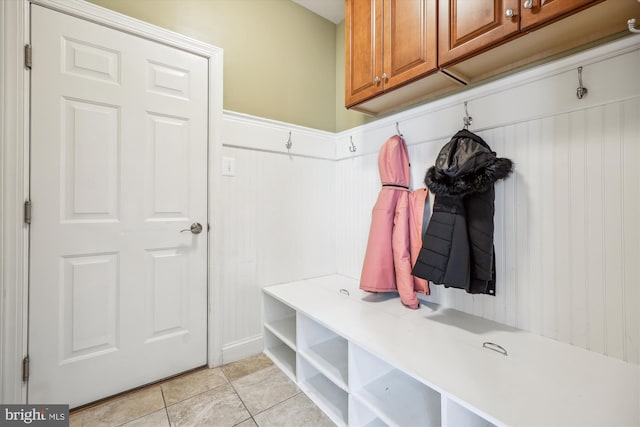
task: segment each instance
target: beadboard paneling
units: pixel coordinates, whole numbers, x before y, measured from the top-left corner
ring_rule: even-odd
[[[640,240],[640,175],[638,166],[640,162],[640,97],[489,129],[478,132],[500,156],[511,158],[515,162],[514,174],[496,185],[495,241],[498,279],[496,296],[470,295],[458,290],[432,285],[433,294],[425,299],[631,362],[639,363],[640,340],[638,312],[640,308],[639,244]],[[372,191],[373,184],[379,185],[376,167],[377,155],[367,155],[338,162],[338,182],[354,184],[338,186],[337,204],[353,219],[370,213],[378,188]],[[343,261],[338,261],[339,272],[358,278],[368,232],[368,222],[351,220],[338,228],[337,239]],[[409,145],[414,184],[434,160],[446,139]],[[357,186],[363,191],[356,197]]]
[[[234,120],[234,129],[243,138],[235,139],[227,134],[227,140],[235,146],[224,146],[222,156],[235,158],[236,176],[221,176],[223,211],[222,247],[224,259],[221,263],[223,270],[223,293],[225,312],[223,330],[223,362],[229,362],[261,351],[262,315],[260,289],[264,286],[335,273],[335,161],[305,156],[318,154],[317,140],[306,140],[298,132],[296,151],[304,155],[292,155],[255,149],[259,144],[265,130],[247,123],[239,125]],[[333,141],[320,142],[332,147]]]
[[[584,54],[517,75],[394,116],[339,135],[337,153],[338,211],[338,272],[355,278],[359,277],[367,240],[371,211],[379,189],[377,170],[377,151],[387,138],[396,132],[395,123],[399,125],[409,145],[413,188],[421,186],[425,171],[432,165],[441,147],[459,127],[464,110],[458,102],[469,96],[469,111],[474,118],[473,130],[485,139],[500,156],[511,158],[515,162],[514,174],[496,185],[495,242],[498,283],[496,296],[470,295],[458,290],[432,285],[432,295],[424,299],[634,363],[640,363],[640,143],[640,86],[637,81],[640,70],[640,54],[637,39],[630,38],[622,50],[602,46],[598,55]],[[575,98],[575,66],[583,63],[589,95],[581,100]],[[349,153],[346,149],[351,136],[362,149],[359,153]]]
[[[413,188],[420,187],[427,168],[432,165],[442,145],[459,129],[464,111],[462,101],[469,99],[469,113],[475,118],[471,130],[483,137],[499,155],[515,161],[514,174],[496,185],[495,242],[498,283],[496,296],[469,295],[461,291],[432,285],[432,295],[424,299],[638,364],[640,360],[640,84],[640,48],[630,39],[530,70],[335,135],[230,113],[225,116],[223,156],[236,158],[237,176],[220,178],[224,204],[223,231],[223,292],[225,312],[224,338],[225,362],[253,354],[260,345],[261,327],[260,288],[266,285],[335,273],[359,278],[367,242],[372,208],[380,187],[377,165],[378,148],[396,131],[396,121],[409,144]],[[581,100],[575,99],[576,65],[584,65],[584,78],[590,94]],[[294,147],[289,155],[283,145],[291,128]],[[352,139],[358,151],[348,150]]]

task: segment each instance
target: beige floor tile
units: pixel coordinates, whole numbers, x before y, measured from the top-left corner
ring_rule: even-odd
[[[127,423],[122,426],[124,427],[170,427],[170,425],[166,409],[163,409],[137,419]]]
[[[204,369],[175,378],[161,385],[166,405],[169,406],[176,403],[206,391],[227,383],[227,380],[220,368],[213,369]]]
[[[175,404],[167,408],[171,425],[175,427],[186,426],[231,427],[245,420],[250,419],[250,415],[236,393],[230,385],[223,385],[200,394],[188,399]]]
[[[83,425],[83,412],[77,412],[79,413],[71,414],[70,416],[69,421],[69,427],[82,427]]]
[[[249,411],[253,415],[257,414],[268,408],[286,400],[298,393],[300,391],[296,385],[276,366],[272,366],[243,377],[235,381],[232,381],[232,384]]]
[[[267,356],[260,354],[255,356],[214,369],[204,369],[112,399],[101,405],[75,412],[70,418],[70,427],[88,426],[92,427],[115,426],[138,427],[214,426],[256,427],[261,426],[322,427],[334,424],[304,395],[290,379],[275,366]],[[250,412],[256,415],[255,419],[251,418]]]
[[[222,366],[222,370],[230,381],[233,381],[267,367],[273,366],[273,362],[263,353],[235,362]]]
[[[258,427],[292,427],[296,426],[313,427],[332,427],[336,425],[302,392],[297,395],[259,414],[254,417]]]
[[[248,418],[250,419],[244,421],[240,423],[233,427],[257,427],[257,425],[253,419],[252,418]]]
[[[164,408],[164,402],[160,386],[151,386],[141,390],[129,393],[109,401],[101,405],[84,410],[74,415],[82,418],[81,425],[94,427],[111,426],[117,426],[157,411]]]

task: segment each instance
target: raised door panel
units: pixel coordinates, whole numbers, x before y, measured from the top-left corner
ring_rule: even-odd
[[[521,29],[527,29],[565,15],[587,5],[598,2],[600,0],[530,0],[530,4],[523,0],[523,4],[521,22]],[[530,5],[532,7],[526,7]]]
[[[382,23],[383,4],[382,0],[346,0],[345,7],[345,105],[349,107],[373,96],[382,91],[382,84],[381,80],[382,72]]]
[[[518,0],[439,0],[439,9],[438,13],[439,25],[439,65],[445,65],[492,47],[505,40],[519,31],[518,15],[519,7]],[[515,14],[511,19],[506,16],[509,9]]]
[[[386,0],[384,4],[384,73],[389,77],[383,81],[385,90],[389,89],[423,76],[436,69],[437,57],[436,0]]]

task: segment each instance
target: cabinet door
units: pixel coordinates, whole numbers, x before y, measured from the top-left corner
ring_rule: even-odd
[[[522,6],[521,29],[526,29],[538,25],[569,13],[583,6],[598,2],[600,0],[521,0]]]
[[[437,43],[436,0],[384,0],[384,47],[383,76],[387,75],[383,81],[385,90],[389,89],[423,76],[436,69],[437,63]]]
[[[519,31],[519,0],[439,0],[439,62],[441,66],[490,48],[496,45]],[[509,9],[515,15],[507,17]]]
[[[383,60],[382,49],[382,27],[383,0],[346,0],[345,7],[345,105],[349,107],[373,96],[382,91],[382,64]]]

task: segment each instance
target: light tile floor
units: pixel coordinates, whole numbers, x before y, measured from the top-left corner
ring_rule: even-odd
[[[70,427],[90,426],[167,427],[171,426],[270,427],[317,427],[334,426],[333,422],[284,374],[263,353],[243,360],[212,369],[202,369],[113,398],[101,404],[71,412]]]

